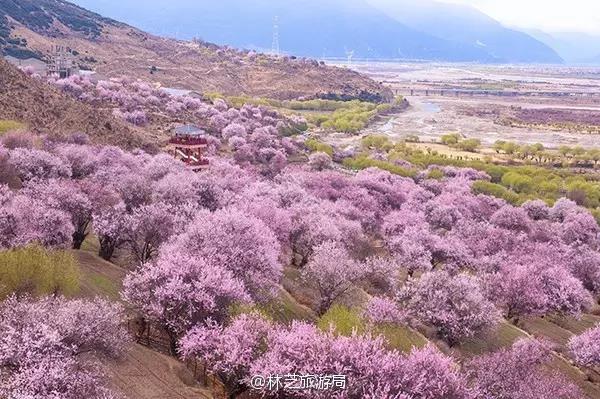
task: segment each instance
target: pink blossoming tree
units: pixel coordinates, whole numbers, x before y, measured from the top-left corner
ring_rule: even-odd
[[[436,328],[438,335],[452,345],[459,343],[463,339],[471,337],[484,330],[493,327],[499,320],[499,313],[492,303],[485,298],[475,278],[462,274],[452,276],[445,271],[426,273],[418,279],[411,280],[399,293],[399,299],[402,306],[408,312],[411,317]]]
[[[310,261],[306,264],[302,270],[302,276],[307,285],[314,285],[319,293],[319,298],[316,312],[319,316],[324,315],[337,298],[338,298],[351,288],[353,283],[366,276],[367,272],[363,264],[352,259],[345,248],[336,242],[329,241],[321,244],[316,247]]]
[[[569,341],[568,346],[571,353],[576,362],[581,365],[590,367],[600,365],[600,327],[597,326],[586,331],[580,335],[572,337]]]
[[[10,298],[0,305],[0,333],[2,337],[0,344],[0,395],[4,397],[58,398],[71,399],[88,398],[99,399],[112,397],[112,393],[107,389],[97,365],[93,360],[99,356],[115,357],[122,354],[128,341],[127,335],[122,326],[123,312],[120,307],[102,300],[87,301],[81,300],[68,300],[61,298],[48,298],[36,300]]]
[[[193,326],[209,318],[223,322],[231,305],[236,302],[250,302],[250,297],[244,288],[243,282],[235,278],[232,272],[218,264],[207,262],[201,258],[172,252],[163,255],[155,262],[145,264],[127,276],[124,282],[123,297],[149,319],[157,322],[165,328],[170,336],[172,353],[176,354],[176,344],[179,337]]]
[[[578,388],[568,381],[561,375],[555,372],[550,372],[544,368],[552,359],[550,350],[547,346],[534,340],[519,340],[511,347],[494,353],[483,355],[475,359],[468,365],[469,373],[476,387],[480,397],[499,399],[509,398],[514,399],[525,399],[550,397],[560,399],[571,399],[583,397]]]

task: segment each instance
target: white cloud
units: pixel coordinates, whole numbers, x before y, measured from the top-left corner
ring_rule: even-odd
[[[548,31],[570,31],[594,33],[600,33],[600,0],[594,0],[442,0],[448,2],[469,4],[507,25],[525,28],[536,28]]]

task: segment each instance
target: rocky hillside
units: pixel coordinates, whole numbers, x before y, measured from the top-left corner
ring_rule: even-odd
[[[146,145],[142,135],[123,122],[114,118],[109,112],[100,111],[89,105],[82,103],[39,80],[30,77],[4,61],[0,59],[0,119],[16,120],[27,124],[33,131],[55,135],[61,135],[78,132],[86,133],[96,142],[100,143],[120,145],[124,147],[136,147]],[[146,141],[151,138],[147,136]]]
[[[262,96],[284,99],[304,97],[345,98],[357,98],[374,101],[391,100],[392,92],[380,84],[355,72],[345,69],[326,66],[314,61],[295,59],[291,57],[279,58],[221,47],[200,41],[189,42],[163,38],[143,32],[133,27],[108,19],[62,0],[0,0],[0,44],[5,54],[27,55],[34,54],[41,58],[48,57],[50,51],[56,43],[69,47],[77,61],[83,68],[90,68],[102,75],[110,77],[128,75],[156,81],[167,87],[192,89],[203,92],[220,92],[224,94]]]
[[[90,38],[98,37],[102,32],[103,25],[119,25],[116,22],[87,11],[67,2],[60,0],[40,0],[32,1],[10,0],[1,0],[0,5],[0,43],[3,53],[17,57],[34,56],[40,56],[39,52],[28,48],[27,38],[12,35],[12,31],[20,24],[35,32],[53,37],[63,37],[70,33]]]

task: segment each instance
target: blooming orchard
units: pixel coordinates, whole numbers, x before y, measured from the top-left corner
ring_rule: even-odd
[[[576,397],[576,389],[559,376],[544,371],[552,358],[552,349],[536,341],[519,341],[511,347],[461,362],[429,345],[402,354],[377,330],[382,325],[420,331],[453,354],[465,341],[480,338],[506,320],[521,327],[523,318],[541,316],[577,316],[589,309],[600,292],[600,229],[591,214],[566,198],[551,205],[536,200],[517,206],[472,191],[473,182],[491,178],[476,170],[433,166],[405,178],[373,167],[354,173],[333,162],[328,153],[309,153],[300,138],[283,137],[281,132],[296,122],[266,108],[247,105],[235,109],[221,99],[209,102],[189,97],[175,97],[140,81],[121,79],[94,83],[75,77],[55,82],[65,91],[93,104],[117,109],[116,114],[139,126],[163,121],[196,123],[205,130],[210,149],[210,169],[195,174],[170,156],[89,144],[81,134],[61,143],[47,139],[10,139],[0,147],[0,249],[5,250],[37,243],[49,248],[81,248],[84,240],[97,237],[99,256],[129,266],[121,297],[139,315],[169,335],[172,351],[185,357],[200,356],[225,383],[232,398],[248,389],[251,376],[299,374],[348,375],[348,389],[334,392],[288,391],[284,388],[263,394],[273,397],[400,398],[541,398],[547,391],[559,398]],[[97,370],[78,356],[84,351],[113,356],[121,352],[125,339],[119,327],[121,310],[106,302],[47,298],[35,299],[12,297],[2,305],[0,352],[0,396],[90,398],[105,396]],[[311,321],[328,314],[333,305],[358,306],[360,324],[348,337],[335,330],[320,330]],[[291,293],[304,300],[306,317],[283,324],[261,315]],[[578,364],[588,366],[598,364],[597,328],[571,340],[568,351]],[[287,162],[290,155],[308,162]]]
[[[194,328],[182,339],[181,348],[183,356],[199,356],[208,360],[211,367],[224,381],[228,381],[232,392],[240,393],[247,389],[251,376],[322,374],[320,375],[347,375],[348,385],[343,391],[337,392],[310,390],[304,391],[286,390],[284,386],[264,392],[267,397],[316,398],[383,398],[420,396],[430,398],[469,398],[469,389],[456,364],[449,358],[431,347],[413,351],[407,355],[385,349],[383,338],[365,336],[337,337],[332,334],[319,332],[313,325],[295,321],[290,327],[277,326],[254,315],[243,315],[224,327],[214,324]]]

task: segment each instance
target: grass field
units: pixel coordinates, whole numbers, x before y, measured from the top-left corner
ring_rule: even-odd
[[[495,154],[491,151],[487,151],[483,149],[477,152],[469,152],[465,151],[442,144],[437,143],[423,142],[418,143],[407,143],[407,146],[413,148],[428,152],[432,151],[445,156],[456,159],[460,158],[466,160],[484,160],[488,155],[488,157]]]
[[[400,351],[406,353],[410,352],[414,348],[421,348],[426,346],[429,342],[425,336],[410,327],[397,325],[381,325],[376,327],[375,332],[380,333],[386,337],[389,347]]]
[[[9,131],[20,129],[25,127],[25,125],[19,122],[11,120],[0,120],[0,135],[1,135]]]
[[[309,308],[297,302],[291,294],[281,287],[278,297],[261,307],[262,310],[275,321],[288,324],[294,320],[303,320],[311,322],[315,322],[317,318],[314,312]]]
[[[496,350],[508,347],[521,338],[525,338],[529,337],[526,333],[508,322],[505,321],[500,323],[496,330],[487,333],[481,336],[475,337],[466,341],[457,348],[461,353],[469,357]]]

